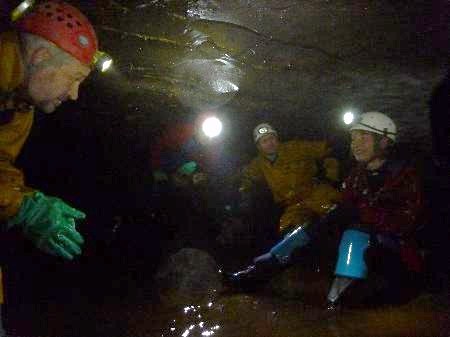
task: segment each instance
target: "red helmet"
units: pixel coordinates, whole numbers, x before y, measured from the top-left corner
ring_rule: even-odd
[[[54,43],[60,48],[67,52],[83,63],[89,65],[93,62],[94,55],[98,49],[98,42],[96,34],[93,27],[87,18],[76,8],[62,1],[46,1],[37,5],[33,10],[18,21],[17,26],[21,31],[37,35]]]

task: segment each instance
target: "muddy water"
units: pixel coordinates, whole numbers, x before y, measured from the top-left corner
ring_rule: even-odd
[[[287,298],[274,287],[267,287],[251,294],[224,293],[222,294],[212,291],[210,295],[198,300],[185,300],[173,297],[162,306],[153,308],[152,313],[143,311],[128,322],[128,328],[131,335],[154,336],[233,336],[240,337],[255,336],[259,337],[274,336],[286,337],[321,336],[365,336],[369,337],[418,336],[450,336],[450,297],[448,292],[432,295],[424,292],[406,304],[373,308],[358,307],[343,309],[337,314],[331,315],[324,310],[326,294],[329,284],[326,272],[314,270],[302,273],[303,288]]]
[[[100,337],[152,337],[179,336],[183,337],[210,336],[235,337],[301,337],[305,336],[412,337],[450,337],[450,294],[448,290],[435,293],[425,291],[406,304],[373,308],[347,308],[335,316],[324,315],[324,306],[329,280],[325,272],[311,271],[300,276],[304,284],[297,293],[287,295],[274,288],[265,288],[253,293],[219,293],[213,289],[203,297],[195,299],[166,294],[162,297],[155,294],[153,284],[122,274],[102,276],[91,271],[90,283],[55,289],[41,289],[41,295],[26,294],[22,303],[18,303],[21,293],[15,293],[16,298],[9,298],[9,307],[6,311],[6,327],[11,336],[38,337]]]
[[[324,317],[321,307],[306,305],[298,301],[288,301],[277,298],[270,298],[252,295],[234,295],[231,296],[207,299],[175,308],[157,316],[149,315],[150,319],[137,319],[132,321],[129,332],[134,331],[131,335],[154,336],[269,336],[395,336],[448,336],[450,332],[449,327],[449,313],[448,308],[439,307],[434,298],[424,295],[413,302],[402,306],[367,310],[359,309],[343,311],[336,317]]]

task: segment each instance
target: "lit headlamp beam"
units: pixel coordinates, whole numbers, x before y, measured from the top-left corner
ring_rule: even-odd
[[[100,51],[97,51],[94,56],[93,62],[93,66],[95,66],[99,71],[104,72],[110,69],[112,65],[113,61],[112,57],[108,54],[104,52]]]
[[[222,123],[218,118],[214,117],[210,117],[206,119],[205,120],[202,125],[202,130],[205,135],[210,138],[213,138],[221,134],[222,128]]]
[[[346,125],[351,125],[349,124],[353,123],[355,117],[353,113],[350,111],[346,112],[343,116],[343,120]]]
[[[104,72],[108,70],[111,66],[113,62],[112,59],[107,60],[103,61],[101,67],[101,71]]]

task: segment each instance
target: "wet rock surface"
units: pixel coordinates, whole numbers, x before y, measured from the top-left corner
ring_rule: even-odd
[[[118,94],[136,109],[125,109],[129,122],[149,126],[153,123],[166,122],[185,114],[200,114],[206,109],[214,109],[225,116],[246,135],[262,118],[272,121],[285,137],[322,137],[331,131],[339,133],[343,129],[340,119],[342,112],[349,109],[356,111],[379,110],[389,114],[400,123],[401,141],[412,142],[423,150],[429,150],[431,145],[428,112],[428,101],[434,88],[445,76],[449,50],[448,4],[443,1],[433,1],[426,4],[420,1],[396,2],[387,0],[375,3],[368,1],[353,3],[345,1],[236,1],[151,1],[102,1],[98,7],[102,10],[95,17],[103,46],[114,54],[118,62],[117,72],[100,80],[108,92]],[[165,113],[148,113],[163,110]],[[88,12],[94,8],[86,6]]]
[[[155,277],[156,281],[156,285],[159,290],[159,295],[163,301],[175,301],[175,298],[183,299],[193,299],[206,296],[211,292],[222,291],[222,285],[221,275],[219,272],[219,267],[214,259],[206,252],[198,249],[188,248],[183,248],[169,257],[167,261],[157,272]]]

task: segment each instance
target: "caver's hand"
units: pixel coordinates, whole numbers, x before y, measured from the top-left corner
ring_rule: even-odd
[[[87,216],[82,212],[70,206],[58,198],[44,195],[42,192],[35,192],[33,195],[25,196],[18,214],[7,222],[9,227],[16,225],[21,227],[25,236],[29,239],[40,249],[50,254],[62,257],[71,260],[76,256],[81,254],[81,246],[84,241],[82,237],[76,228],[75,221],[84,219]]]

